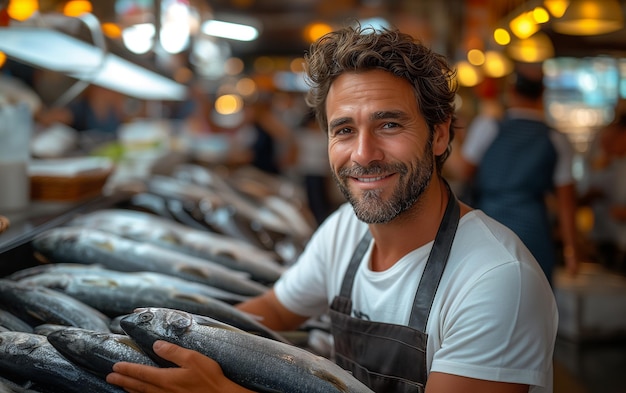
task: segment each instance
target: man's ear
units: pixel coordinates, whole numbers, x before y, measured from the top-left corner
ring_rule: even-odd
[[[435,156],[439,156],[443,154],[447,150],[450,139],[450,131],[451,119],[448,120],[435,126],[435,129],[433,141],[433,153]]]

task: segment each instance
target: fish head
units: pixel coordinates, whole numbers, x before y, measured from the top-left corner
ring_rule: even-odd
[[[24,352],[34,351],[38,348],[47,344],[47,339],[46,337],[34,334],[21,332],[8,331],[6,332],[0,332],[0,348],[4,354],[18,354]]]
[[[178,344],[181,338],[192,326],[194,322],[192,315],[182,311],[170,309],[153,307],[151,308],[138,308],[133,313],[123,317],[120,321],[120,325],[126,334],[131,337],[144,352],[154,361],[159,365],[163,367],[174,367],[175,364],[161,358],[153,352],[152,346],[156,340],[163,340]]]
[[[192,315],[186,312],[172,309],[153,307],[147,308],[138,308],[132,313],[120,320],[120,324],[123,330],[133,337],[133,333],[152,336],[156,339],[173,340],[182,335],[189,330],[194,321]]]

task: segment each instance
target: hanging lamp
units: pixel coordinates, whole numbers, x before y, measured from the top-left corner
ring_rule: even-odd
[[[620,29],[624,27],[624,11],[622,5],[616,0],[572,0],[567,9],[562,17],[553,21],[553,29],[559,33],[571,35],[595,35],[609,33]]]
[[[541,31],[539,31],[527,39],[523,39],[513,40],[507,48],[507,52],[512,59],[524,63],[538,63],[550,58],[554,57],[554,47],[549,37]]]

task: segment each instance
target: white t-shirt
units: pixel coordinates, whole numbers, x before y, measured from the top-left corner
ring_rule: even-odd
[[[552,291],[540,267],[528,251],[511,231],[477,209],[461,218],[448,262],[435,297],[428,322],[427,366],[429,370],[475,378],[533,385],[529,392],[552,392],[552,359],[558,320],[556,305]],[[333,299],[339,292],[346,268],[359,241],[367,229],[367,225],[357,219],[350,204],[344,204],[326,220],[312,238],[301,257],[274,286],[278,298],[285,307],[300,315],[313,316],[325,313]],[[392,267],[382,272],[375,272],[368,269],[373,240],[355,277],[352,297],[353,309],[375,321],[407,325],[413,299],[433,242],[408,253]]]

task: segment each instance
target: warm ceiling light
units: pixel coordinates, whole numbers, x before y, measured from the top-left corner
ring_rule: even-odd
[[[326,23],[318,22],[314,22],[305,27],[304,31],[304,35],[307,42],[312,43],[318,40],[319,38],[332,31],[334,29]]]
[[[561,18],[554,21],[553,26],[554,30],[562,34],[575,35],[593,35],[609,33],[623,28],[623,12],[622,7],[618,1],[614,0],[604,0],[600,1],[584,0],[573,0]]]
[[[514,35],[521,39],[525,39],[531,36],[540,29],[534,18],[532,11],[528,11],[530,12],[525,12],[519,15],[510,22],[509,26]]]
[[[32,16],[34,12],[38,11],[38,0],[10,0],[7,10],[9,16],[13,19],[19,21],[24,21]]]
[[[63,9],[63,14],[70,17],[77,17],[85,13],[92,13],[92,5],[90,1],[86,0],[69,0],[65,5]]]
[[[553,17],[558,18],[563,16],[569,4],[569,0],[544,0],[544,5],[548,10]]]
[[[462,86],[468,87],[472,87],[480,83],[483,79],[483,75],[476,68],[466,61],[459,61],[456,65],[457,75],[457,79],[458,83]]]
[[[250,78],[242,78],[236,83],[235,88],[236,86],[236,91],[241,95],[245,97],[249,97],[251,96],[256,92],[257,88],[256,83]]]
[[[102,23],[101,28],[102,26],[102,32],[108,37],[114,39],[120,38],[122,34],[122,31],[118,24],[107,22],[106,23]]]
[[[243,99],[239,96],[235,94],[226,94],[217,98],[214,105],[216,112],[222,115],[228,115],[236,113],[240,111],[243,107]]]
[[[500,45],[504,46],[509,44],[511,40],[511,37],[509,33],[506,29],[502,28],[497,28],[494,32],[493,36],[496,43]]]
[[[533,18],[536,22],[536,23],[540,23],[539,24],[548,22],[550,18],[548,11],[545,8],[541,7],[535,7],[532,12]]]
[[[528,38],[514,41],[507,47],[508,53],[511,58],[520,62],[531,63],[541,62],[547,59],[554,57],[554,47],[551,41],[547,35],[541,31]]]
[[[472,49],[468,51],[467,56],[469,63],[475,66],[479,66],[483,64],[485,61],[485,56],[484,52],[478,49]]]
[[[505,76],[509,74],[513,71],[513,64],[511,60],[506,56],[502,53],[497,51],[487,51],[485,54],[485,61],[483,65],[482,64],[482,69],[485,75],[492,78],[500,78]]]

